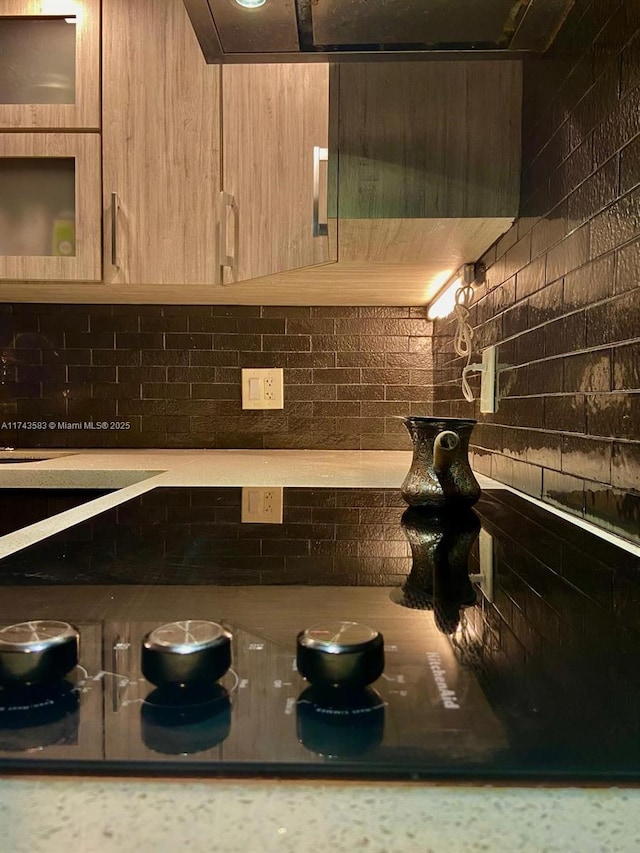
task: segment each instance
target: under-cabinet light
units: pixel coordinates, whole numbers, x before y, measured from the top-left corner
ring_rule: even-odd
[[[466,298],[462,301],[466,304],[471,302],[472,296],[471,285],[477,280],[476,265],[480,273],[480,265],[470,263],[462,265],[445,284],[428,306],[427,317],[431,320],[445,318],[452,313],[458,300],[458,292],[462,287]]]
[[[250,9],[253,8],[257,8],[265,4],[267,0],[235,0],[236,4],[241,6],[241,7]]]
[[[41,0],[40,7],[40,14],[52,17],[60,17],[69,23],[76,23],[78,18],[82,16],[84,3],[79,0]]]
[[[427,315],[428,319],[432,320],[444,318],[451,314],[454,309],[456,302],[456,294],[462,282],[461,276],[458,273],[438,294],[434,300],[429,304]]]

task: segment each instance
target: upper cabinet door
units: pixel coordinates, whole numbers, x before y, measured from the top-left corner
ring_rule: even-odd
[[[346,63],[340,66],[339,171],[339,219],[411,219],[463,217],[515,217],[519,200],[520,154],[521,67],[519,61],[420,62]]]
[[[101,224],[100,139],[97,133],[8,133],[0,133],[0,279],[98,281],[101,277]]]
[[[223,194],[221,216],[222,236],[220,249],[224,281],[239,281],[333,261],[337,258],[335,222],[327,223],[329,120],[329,64],[304,64],[227,65],[223,67]]]
[[[206,65],[183,4],[170,0],[108,0],[103,7],[103,183],[105,211],[105,278],[107,282],[145,284],[214,284],[216,273],[215,246],[218,198],[220,187],[219,67]]]
[[[0,128],[21,129],[100,129],[100,0],[3,0],[0,4]]]

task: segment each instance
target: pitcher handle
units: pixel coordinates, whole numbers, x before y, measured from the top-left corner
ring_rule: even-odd
[[[458,435],[454,432],[450,430],[444,430],[437,435],[434,441],[433,449],[434,471],[439,476],[447,473],[452,463],[460,440]]]

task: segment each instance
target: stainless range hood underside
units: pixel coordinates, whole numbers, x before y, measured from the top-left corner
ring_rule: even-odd
[[[206,60],[211,63],[234,62],[346,61],[391,59],[464,58],[516,58],[520,55],[545,51],[554,37],[575,0],[267,0],[259,8],[247,9],[234,0],[184,0]]]

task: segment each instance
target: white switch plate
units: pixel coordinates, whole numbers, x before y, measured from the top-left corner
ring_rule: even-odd
[[[262,369],[254,368],[242,368],[242,408],[254,410],[259,409],[284,409],[283,388],[283,368]]]
[[[490,346],[482,351],[481,393],[480,394],[480,413],[493,413],[497,410],[496,393],[496,346]]]
[[[260,523],[283,524],[283,487],[242,487],[242,500],[241,519],[242,523]]]

